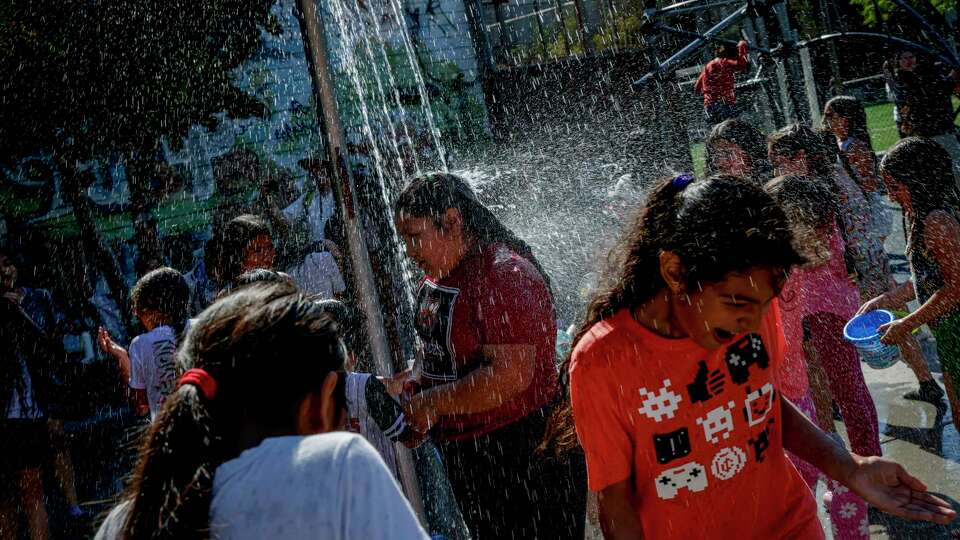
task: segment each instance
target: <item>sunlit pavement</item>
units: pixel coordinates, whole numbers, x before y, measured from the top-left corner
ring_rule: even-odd
[[[916,378],[910,369],[901,362],[888,369],[874,370],[863,364],[863,371],[878,412],[881,444],[884,456],[897,460],[929,486],[930,490],[949,501],[960,512],[960,436],[952,423],[946,399],[939,408],[927,403],[904,400],[901,395],[917,387]],[[907,522],[871,511],[871,538],[886,539],[929,539],[950,538],[950,529],[960,529],[960,523],[952,524],[949,528],[932,524]],[[907,270],[902,258],[904,242],[902,226],[898,211],[894,221],[894,231],[887,241],[887,251],[893,255],[894,269],[899,282],[908,278]],[[928,361],[937,380],[943,385],[939,364],[928,355]],[[925,352],[929,352],[931,347],[924,343]],[[822,519],[828,520],[821,507]],[[842,428],[842,422],[838,422],[838,427]]]

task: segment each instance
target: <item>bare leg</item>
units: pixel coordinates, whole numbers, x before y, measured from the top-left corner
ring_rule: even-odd
[[[50,420],[49,423],[51,441],[54,451],[54,463],[56,476],[59,482],[68,505],[71,509],[79,507],[79,500],[77,495],[74,470],[69,450],[66,446],[64,439],[63,424],[61,420]]]
[[[911,369],[915,374],[920,383],[933,380],[933,378],[922,352],[919,342],[915,335],[909,334],[900,346],[901,354],[904,361]]]
[[[19,516],[16,505],[10,501],[3,501],[0,505],[0,540],[16,540],[18,537]]]
[[[27,516],[32,540],[46,540],[50,537],[48,516],[45,508],[42,479],[42,473],[40,468],[34,468],[19,472],[22,497],[22,506]]]
[[[958,396],[951,375],[945,370],[943,373],[947,394],[950,404],[953,423],[958,432],[960,432],[960,407],[960,402],[958,402]]]

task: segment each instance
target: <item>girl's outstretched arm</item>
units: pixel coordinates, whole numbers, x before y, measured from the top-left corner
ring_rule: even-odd
[[[781,397],[783,425],[783,443],[785,448],[816,467],[860,496],[873,506],[892,515],[910,520],[922,520],[945,524],[951,522],[956,516],[949,503],[928,493],[925,484],[905,471],[902,466],[891,460],[879,457],[862,457],[849,452],[831,439],[788,401]]]
[[[642,528],[631,501],[632,497],[631,479],[629,478],[621,482],[609,486],[598,492],[598,499],[600,523],[605,540],[643,540]]]
[[[912,280],[908,280],[893,289],[863,304],[858,310],[857,315],[879,309],[897,309],[916,298],[916,294]]]
[[[924,223],[924,243],[932,254],[943,278],[944,285],[912,314],[880,328],[881,331],[886,331],[882,338],[884,343],[898,343],[912,331],[953,311],[960,305],[960,260],[957,256],[960,251],[960,225],[955,218],[943,211],[934,211],[927,216]]]

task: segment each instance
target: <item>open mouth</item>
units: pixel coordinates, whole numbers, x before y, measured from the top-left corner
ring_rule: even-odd
[[[730,342],[735,336],[735,334],[719,328],[715,328],[713,331],[713,337],[717,342],[722,344]]]

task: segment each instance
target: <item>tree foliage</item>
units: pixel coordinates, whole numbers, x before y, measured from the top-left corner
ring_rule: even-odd
[[[864,19],[864,23],[870,27],[876,28],[881,26],[883,22],[889,20],[892,15],[899,9],[893,0],[849,0],[852,5],[858,7]],[[949,7],[956,5],[956,0],[908,0],[908,3],[923,13],[930,9],[932,9],[941,15],[945,13]]]
[[[7,160],[60,146],[68,140],[79,159],[94,158],[112,151],[154,147],[164,137],[176,147],[193,123],[216,127],[221,112],[237,118],[261,115],[265,109],[262,103],[233,85],[233,71],[260,47],[263,29],[271,26],[270,9],[274,0],[144,0],[137,2],[122,0],[6,0],[0,8],[0,145]]]

